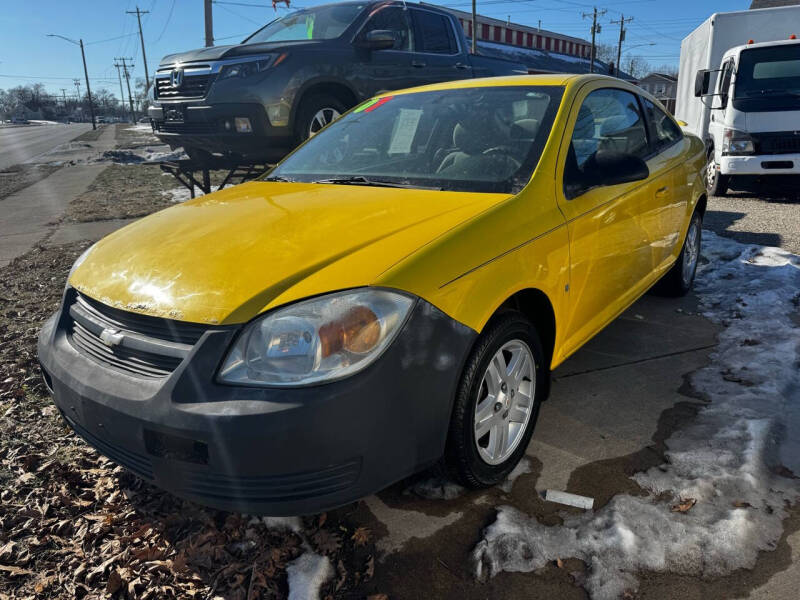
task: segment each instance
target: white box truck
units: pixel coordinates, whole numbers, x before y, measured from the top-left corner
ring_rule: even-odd
[[[708,155],[706,182],[709,194],[725,195],[732,177],[742,176],[800,175],[800,38],[800,6],[783,7],[714,14],[682,41],[675,117],[686,124],[685,128],[706,142]]]

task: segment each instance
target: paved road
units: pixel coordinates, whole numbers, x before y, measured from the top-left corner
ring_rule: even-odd
[[[37,125],[0,128],[0,171],[13,165],[29,161],[56,147],[73,139],[92,127],[88,124]]]

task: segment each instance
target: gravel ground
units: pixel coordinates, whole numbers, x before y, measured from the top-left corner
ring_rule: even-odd
[[[781,247],[794,253],[800,254],[800,188],[794,180],[777,180],[773,182],[746,181],[736,184],[737,189],[732,189],[725,197],[711,197],[704,223],[704,227],[741,242]]]

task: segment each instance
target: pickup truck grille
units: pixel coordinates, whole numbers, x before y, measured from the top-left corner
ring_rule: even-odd
[[[112,308],[76,292],[69,309],[68,340],[77,351],[102,364],[138,377],[149,378],[166,377],[177,368],[207,329],[201,325],[147,316]],[[108,334],[122,335],[122,341],[115,344],[103,339]]]
[[[765,154],[770,155],[779,154],[800,153],[800,134],[793,131],[787,131],[785,132],[775,132],[755,133],[751,135],[755,142],[756,148],[756,154]]]
[[[211,74],[203,74],[201,75],[185,75],[181,86],[177,87],[173,86],[170,77],[157,77],[155,83],[154,98],[161,99],[202,98],[206,93],[211,80]]]
[[[215,122],[157,122],[155,126],[157,131],[165,133],[183,134],[186,135],[193,134],[195,135],[210,134],[217,132],[217,127]]]

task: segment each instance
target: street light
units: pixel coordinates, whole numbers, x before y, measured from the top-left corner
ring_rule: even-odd
[[[648,46],[654,46],[657,44],[654,42],[644,43],[638,44],[625,48],[624,52],[620,50],[620,53],[617,66],[616,65],[617,72],[617,76],[619,76],[619,72],[621,71],[622,63],[621,59],[623,54],[628,52],[636,48]]]
[[[96,130],[95,113],[94,115],[93,105],[86,61],[83,41],[81,39],[77,41],[58,34],[47,34],[47,37],[57,37],[76,45],[80,47],[82,56],[86,85],[93,130]]]

